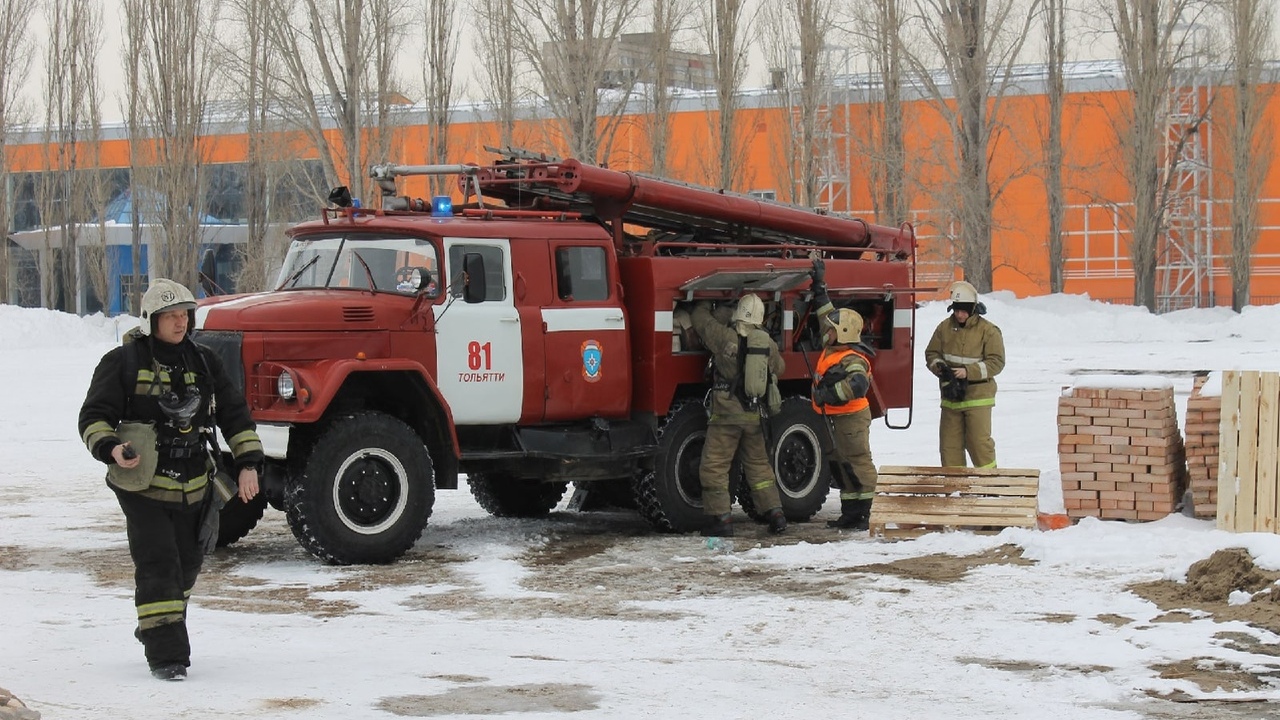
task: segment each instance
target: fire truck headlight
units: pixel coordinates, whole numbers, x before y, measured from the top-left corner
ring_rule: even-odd
[[[451,196],[436,196],[432,198],[431,204],[432,208],[431,213],[432,217],[450,217],[453,215],[452,200]]]
[[[277,379],[277,391],[280,397],[285,400],[292,400],[295,396],[296,392],[294,380],[291,374],[287,371],[282,371]]]

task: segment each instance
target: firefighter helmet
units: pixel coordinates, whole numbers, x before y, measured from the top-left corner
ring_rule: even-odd
[[[842,344],[854,344],[861,341],[861,334],[864,324],[862,316],[854,310],[847,308],[841,308],[833,311],[826,316],[826,321],[835,332],[835,342]]]
[[[978,301],[978,294],[975,287],[967,281],[957,281],[950,284],[948,291],[951,303],[967,303],[976,304]]]
[[[175,281],[164,278],[157,278],[151,282],[141,301],[141,320],[140,331],[145,335],[153,334],[156,315],[166,311],[184,309],[189,313],[189,330],[195,326],[195,316],[196,300],[190,290]]]
[[[762,300],[754,294],[747,294],[740,299],[730,321],[738,326],[738,332],[745,336],[751,327],[759,327],[763,325],[765,310]]]

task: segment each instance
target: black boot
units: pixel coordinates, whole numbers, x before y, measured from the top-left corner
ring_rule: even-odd
[[[710,516],[708,524],[701,529],[700,534],[704,537],[732,537],[734,534],[732,525],[730,520],[731,515],[727,513],[726,514],[715,516]]]
[[[841,500],[841,514],[839,518],[828,522],[828,527],[861,531],[869,529],[869,519],[872,502],[869,498],[864,500]]]
[[[784,513],[781,508],[775,508],[767,512],[765,518],[769,527],[769,532],[776,535],[785,532],[787,525],[787,520]]]
[[[151,672],[154,677],[161,680],[172,681],[181,681],[185,679],[187,675],[187,668],[181,664],[175,663],[157,665],[151,668]]]

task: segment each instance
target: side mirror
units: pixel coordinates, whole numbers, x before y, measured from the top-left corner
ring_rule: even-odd
[[[478,253],[466,253],[463,258],[464,285],[463,290],[463,300],[468,303],[477,303],[485,301],[487,297],[487,290],[485,264],[482,255]]]

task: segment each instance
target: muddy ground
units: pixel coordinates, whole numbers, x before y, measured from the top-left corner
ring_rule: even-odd
[[[530,535],[546,539],[532,544],[518,560],[529,573],[522,586],[549,596],[524,598],[518,603],[465,591],[471,581],[456,570],[469,559],[441,536],[434,544],[431,531],[405,558],[393,565],[349,568],[335,584],[298,587],[269,586],[242,569],[267,557],[313,562],[297,544],[279,513],[270,510],[258,528],[246,539],[209,557],[198,588],[201,605],[242,612],[339,616],[357,611],[352,604],[323,597],[324,593],[430,582],[458,585],[462,591],[415,596],[422,609],[462,609],[485,616],[509,618],[560,616],[647,620],[670,619],[670,612],[643,608],[635,601],[661,601],[693,596],[771,593],[780,596],[820,600],[848,600],[849,576],[881,574],[938,584],[958,582],[975,568],[989,564],[1032,565],[1017,546],[1007,545],[973,556],[930,555],[885,563],[835,568],[776,568],[745,564],[739,572],[708,573],[704,564],[669,562],[690,544],[690,536],[654,535],[642,521],[628,513],[569,513],[530,527]],[[1156,622],[1186,622],[1205,613],[1222,620],[1238,620],[1280,634],[1280,573],[1259,570],[1244,550],[1224,550],[1190,568],[1187,583],[1153,582],[1131,586],[1132,591],[1166,611]],[[451,714],[486,715],[516,710],[554,712],[592,709],[596,701],[589,688],[570,684],[495,688],[483,678],[458,677],[455,690],[441,695],[386,698],[380,709],[395,716],[424,717]],[[1162,677],[1188,679],[1206,691],[1214,689],[1248,691],[1280,686],[1280,648],[1265,646],[1245,633],[1222,633],[1223,642],[1246,652],[1277,658],[1274,663],[1252,671],[1204,658],[1193,658],[1152,669]],[[63,568],[70,572],[90,572],[102,586],[131,588],[132,567],[118,549],[74,552],[0,547],[0,567],[9,570]],[[1174,694],[1157,703],[1121,708],[1152,719],[1264,718],[1280,720],[1280,708],[1265,703],[1204,701]],[[827,543],[838,537],[821,523],[793,524],[788,533],[776,538],[755,527],[734,540],[737,549],[800,543]],[[1048,666],[970,658],[969,662],[1034,677]],[[666,558],[662,583],[655,583],[635,569],[635,557]],[[279,709],[304,709],[312,699],[279,698]],[[1253,601],[1243,605],[1228,603],[1232,591],[1254,593]],[[1119,627],[1136,621],[1117,614],[1094,618]],[[1055,615],[1044,622],[1071,622],[1075,616]],[[1109,668],[1074,668],[1081,673],[1104,672]]]

